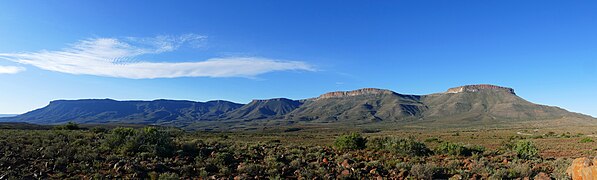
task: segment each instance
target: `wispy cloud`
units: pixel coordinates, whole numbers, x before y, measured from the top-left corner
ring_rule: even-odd
[[[25,70],[26,69],[22,67],[10,66],[0,66],[0,74],[15,74],[21,72]]]
[[[193,34],[188,34],[181,36],[161,36],[149,38],[141,38],[131,37],[118,39],[114,38],[94,38],[80,41],[60,51],[52,51],[44,50],[36,52],[12,53],[0,53],[0,58],[23,64],[32,65],[45,70],[74,74],[90,75],[136,79],[191,77],[253,77],[257,75],[274,71],[300,70],[305,71],[314,71],[313,67],[307,63],[299,61],[291,61],[258,57],[233,57],[213,58],[201,61],[179,62],[154,62],[138,59],[140,55],[144,56],[174,51],[183,45],[200,46],[206,37]]]

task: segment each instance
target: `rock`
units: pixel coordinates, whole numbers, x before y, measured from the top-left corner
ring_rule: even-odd
[[[448,89],[449,90],[445,93],[452,93],[471,92],[475,92],[483,90],[503,90],[508,92],[512,94],[515,94],[514,89],[510,88],[492,85],[485,84],[482,84],[478,85],[470,85],[452,88]]]
[[[506,159],[503,159],[502,163],[505,165],[506,165],[510,162]]]
[[[348,170],[343,170],[341,173],[341,175],[346,176],[350,175],[350,171]]]
[[[399,172],[398,177],[403,177],[404,178],[408,176],[408,172],[406,171],[400,171],[400,174]]]
[[[581,158],[578,158],[573,161],[571,165],[567,170],[566,173],[570,176],[571,176],[573,180],[592,179],[597,179],[597,166],[596,161],[585,157]]]
[[[351,168],[349,161],[350,160],[344,160],[341,164],[341,166],[347,169]]]
[[[322,95],[315,99],[318,99],[316,100],[323,99],[331,98],[346,97],[354,96],[367,95],[371,95],[388,94],[392,94],[395,92],[388,90],[373,88],[362,88],[364,89],[360,89],[352,91],[344,91],[330,92]]]
[[[551,178],[546,173],[542,172],[541,172],[535,176],[534,179],[535,180],[551,180]]]
[[[461,175],[457,174],[449,178],[449,180],[462,180],[463,178]]]

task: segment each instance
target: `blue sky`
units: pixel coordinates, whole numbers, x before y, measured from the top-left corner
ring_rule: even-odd
[[[597,11],[597,2],[592,1],[390,1],[247,1],[33,1],[0,1],[0,113],[21,113],[44,106],[53,99],[110,98],[123,100],[180,99],[202,101],[221,99],[244,103],[254,99],[285,97],[296,99],[313,97],[329,91],[348,90],[366,87],[384,88],[407,94],[426,94],[444,91],[448,88],[462,85],[484,83],[513,87],[521,97],[533,102],[558,106],[574,111],[597,116]]]

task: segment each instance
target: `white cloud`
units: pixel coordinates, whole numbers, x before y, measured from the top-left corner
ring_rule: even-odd
[[[22,67],[10,66],[0,66],[0,74],[15,74],[21,72],[25,70],[26,69]]]
[[[251,77],[268,72],[292,70],[314,71],[313,67],[305,62],[280,60],[256,57],[235,57],[213,58],[202,61],[186,62],[153,62],[136,59],[142,55],[148,55],[174,51],[183,45],[201,46],[201,42],[207,37],[191,34],[180,36],[161,36],[150,38],[138,38],[130,37],[122,39],[110,38],[98,38],[79,41],[71,46],[60,51],[50,51],[44,50],[36,52],[14,53],[0,53],[0,58],[23,64],[32,65],[45,70],[65,73],[136,79],[163,78],[190,77]]]

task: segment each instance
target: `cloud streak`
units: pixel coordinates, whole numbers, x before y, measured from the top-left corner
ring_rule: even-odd
[[[44,50],[36,52],[12,53],[0,53],[0,58],[18,63],[30,65],[46,70],[72,74],[137,79],[192,77],[253,77],[267,72],[296,70],[303,71],[312,71],[316,70],[309,64],[299,61],[292,61],[255,57],[233,57],[213,58],[202,61],[180,62],[154,62],[138,59],[141,55],[147,56],[174,51],[183,45],[200,46],[206,37],[192,34],[180,36],[161,36],[150,38],[137,38],[131,37],[122,39],[110,38],[99,38],[83,40],[59,51],[50,51]]]
[[[0,66],[0,74],[15,74],[21,72],[25,70],[26,69],[22,67],[10,66]]]

